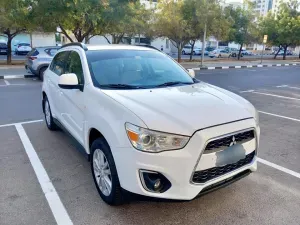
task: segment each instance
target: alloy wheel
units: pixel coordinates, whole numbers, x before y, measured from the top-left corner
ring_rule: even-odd
[[[103,195],[108,196],[109,196],[112,190],[112,180],[111,171],[109,166],[108,161],[105,155],[102,150],[98,149],[96,149],[93,154],[93,167],[94,173],[97,183],[98,186]]]
[[[49,103],[46,99],[45,104],[45,116],[47,125],[50,126],[51,124],[51,115]]]

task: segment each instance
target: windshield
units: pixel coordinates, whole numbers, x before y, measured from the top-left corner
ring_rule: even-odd
[[[93,82],[95,86],[102,88],[146,88],[161,87],[175,85],[182,85],[193,84],[194,82],[187,72],[166,55],[158,51],[132,50],[100,50],[96,51],[87,51],[87,57]]]

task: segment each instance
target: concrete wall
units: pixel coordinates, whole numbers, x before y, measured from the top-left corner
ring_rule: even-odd
[[[32,33],[32,42],[31,41],[30,34],[24,33],[20,34],[18,34],[12,41],[12,51],[15,51],[16,45],[20,43],[26,43],[30,44],[32,43],[32,47],[51,46],[55,46],[55,34],[53,33]],[[3,37],[0,37],[0,42],[8,43],[7,42],[7,38]]]
[[[55,33],[33,33],[32,36],[32,46],[35,47],[50,46],[54,46],[56,45],[55,38]]]

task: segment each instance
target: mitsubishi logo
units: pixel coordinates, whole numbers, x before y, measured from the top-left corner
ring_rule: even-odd
[[[229,146],[232,146],[237,144],[236,139],[235,141],[235,136],[232,136],[232,140]]]

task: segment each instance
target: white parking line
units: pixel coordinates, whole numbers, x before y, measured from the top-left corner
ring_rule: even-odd
[[[286,173],[295,177],[296,177],[300,179],[300,173],[298,173],[289,169],[283,167],[278,165],[265,160],[260,158],[257,158],[258,162],[259,162],[263,164],[267,165],[271,167]]]
[[[275,97],[280,98],[294,100],[300,101],[300,99],[298,98],[289,97],[278,95],[266,93],[253,91],[250,93],[253,93],[263,95]]]
[[[300,87],[295,87],[287,85],[282,85],[280,86],[275,86],[278,88],[285,88],[283,87],[288,88],[300,90]]]
[[[6,85],[10,85],[10,83],[6,80],[4,80],[4,82]]]
[[[39,182],[47,200],[51,210],[53,214],[58,225],[71,225],[73,224],[70,218],[53,185],[47,173],[40,160],[29,139],[22,125],[17,123],[15,126],[22,142],[25,150]]]
[[[41,122],[44,120],[40,119],[42,120],[37,120],[27,121],[15,123],[6,124],[0,125],[0,129],[2,127],[14,126],[20,124],[27,124]]]
[[[272,116],[286,119],[294,121],[300,122],[300,119],[293,118],[279,115],[278,114],[274,114],[262,111],[257,111],[260,113]]]
[[[253,90],[248,90],[244,91],[240,91],[240,93],[250,93],[255,91]]]

